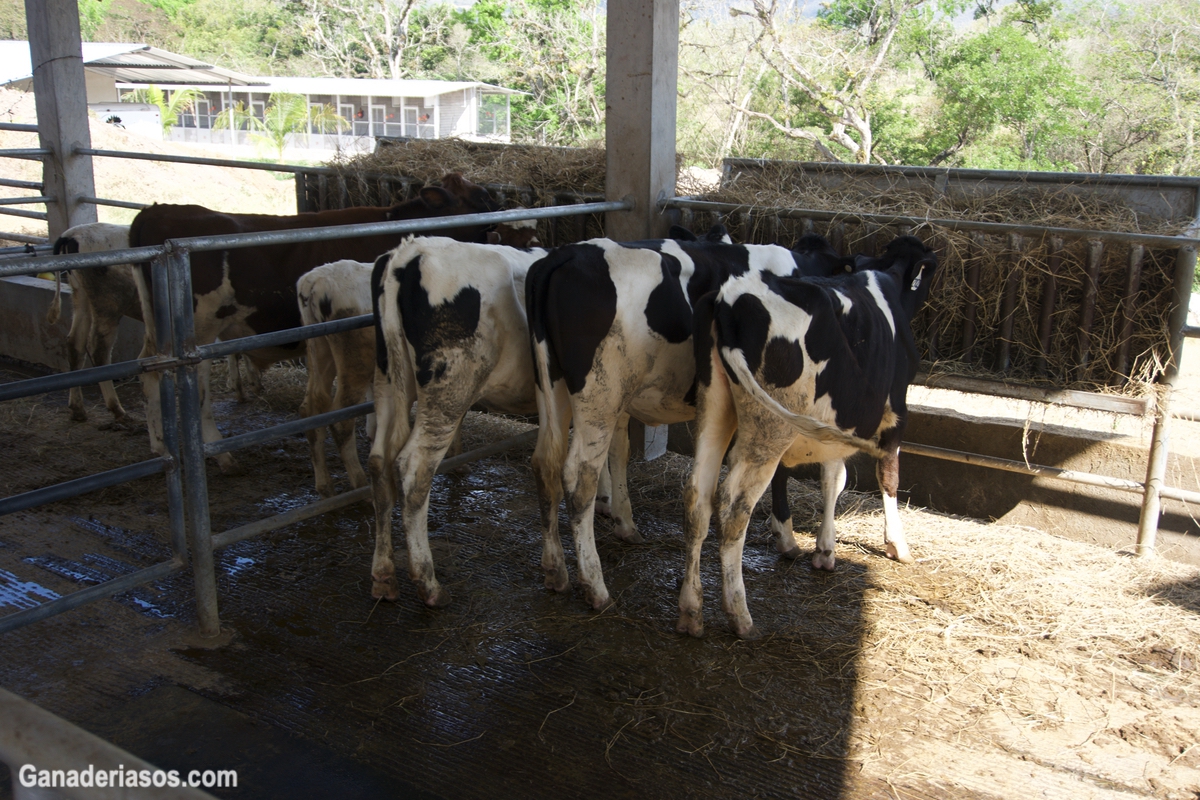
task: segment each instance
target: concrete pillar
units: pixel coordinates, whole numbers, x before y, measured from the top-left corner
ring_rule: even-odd
[[[607,235],[614,240],[625,241],[665,236],[669,224],[655,206],[660,196],[673,196],[675,188],[675,161],[679,8],[679,0],[609,0],[607,9],[606,116],[606,198],[610,200],[633,199],[635,206],[632,211],[608,213],[606,220]]]
[[[77,0],[25,0],[40,146],[53,152],[44,158],[44,193],[55,198],[57,202],[47,203],[49,237],[51,242],[73,225],[97,221],[96,206],[76,201],[79,196],[96,196],[91,157],[71,155],[74,147],[91,147]]]

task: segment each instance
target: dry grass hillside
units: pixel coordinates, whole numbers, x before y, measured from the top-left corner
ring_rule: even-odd
[[[96,157],[94,161],[96,197],[142,203],[195,203],[223,211],[283,214],[295,212],[295,191],[291,175],[252,170]],[[93,116],[90,127],[92,143],[94,148],[151,153],[229,158],[229,154],[153,140],[104,123]],[[0,122],[36,124],[34,99],[31,93],[0,89]],[[0,160],[0,178],[30,181],[41,181],[41,163],[35,160],[4,158]],[[45,223],[6,214],[0,222],[0,230],[38,236],[46,235]],[[0,149],[37,147],[36,134],[0,130]],[[100,221],[128,223],[136,213],[132,210],[100,206],[98,212]],[[30,196],[30,190],[0,186],[0,197]],[[29,210],[42,210],[42,206],[29,206]]]

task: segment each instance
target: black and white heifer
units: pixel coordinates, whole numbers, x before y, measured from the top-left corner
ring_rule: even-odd
[[[902,531],[897,506],[899,448],[906,421],[906,391],[920,363],[909,323],[926,298],[937,256],[918,239],[906,235],[890,243],[881,259],[859,259],[859,273],[831,278],[787,279],[770,273],[736,276],[698,304],[696,313],[697,401],[696,456],[686,492],[686,570],[679,601],[678,630],[698,637],[704,631],[699,561],[716,494],[723,582],[723,606],[734,632],[745,639],[757,635],[747,607],[741,569],[743,545],[750,515],[779,464],[821,463],[825,510],[812,565],[833,570],[835,538],[833,519],[836,500],[845,482],[844,459],[860,450],[875,456],[885,515],[885,544],[888,557],[907,563],[912,559]],[[717,489],[722,459],[736,431],[737,437],[728,454],[729,474]]]
[[[694,419],[692,392],[696,368],[692,340],[692,307],[696,299],[719,288],[731,276],[830,274],[846,270],[846,260],[837,256],[820,237],[806,237],[798,253],[775,245],[733,245],[720,241],[719,229],[700,241],[658,240],[621,244],[603,238],[560,248],[531,268],[527,283],[527,307],[536,363],[540,432],[533,459],[543,525],[543,563],[547,585],[560,589],[569,584],[557,522],[558,501],[565,495],[579,564],[579,581],[590,604],[599,610],[609,600],[595,547],[593,505],[607,452],[612,476],[612,510],[618,537],[637,542],[621,453],[628,448],[625,430],[630,416],[652,426]],[[573,421],[575,433],[567,439]]]
[[[535,411],[532,361],[524,303],[524,284],[529,267],[548,251],[466,243],[433,237],[410,239],[376,261],[371,278],[372,301],[376,318],[375,435],[368,463],[376,520],[376,546],[372,567],[372,596],[395,600],[398,596],[391,536],[391,517],[396,498],[396,469],[398,461],[410,573],[422,602],[435,607],[447,605],[451,597],[437,579],[427,534],[428,503],[433,477],[467,411],[476,404],[497,412],[527,414]],[[409,428],[409,410],[414,398],[417,404],[415,420]]]

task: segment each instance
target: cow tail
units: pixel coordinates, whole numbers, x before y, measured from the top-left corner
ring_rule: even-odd
[[[552,252],[532,265],[526,277],[526,307],[538,400],[539,414],[541,421],[541,435],[546,437],[547,453],[551,459],[551,463],[561,463],[565,460],[566,442],[561,440],[559,428],[551,422],[559,417],[563,410],[557,407],[558,402],[550,375],[550,364],[555,355],[552,341],[547,329],[547,305],[551,279],[557,269],[567,263],[574,256],[569,248],[563,248]]]
[[[46,316],[47,324],[55,324],[61,316],[61,285],[64,272],[59,270],[55,275],[55,292]],[[53,255],[79,253],[78,241],[71,237],[60,237],[53,246]]]
[[[879,459],[885,455],[877,443],[849,434],[834,426],[808,415],[795,413],[785,408],[760,385],[748,367],[743,354],[738,350],[727,350],[723,360],[734,373],[738,383],[752,395],[754,399],[792,426],[797,432],[809,438],[828,444],[838,444],[853,447],[869,454]]]

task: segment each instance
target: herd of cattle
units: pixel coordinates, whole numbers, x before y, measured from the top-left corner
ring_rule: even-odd
[[[301,417],[350,406],[374,396],[375,410],[368,470],[364,473],[355,448],[353,419],[331,427],[352,487],[371,484],[377,528],[372,574],[374,597],[398,598],[390,527],[399,486],[410,573],[422,602],[439,607],[451,599],[437,578],[426,530],[432,476],[456,440],[463,417],[471,407],[540,416],[533,469],[540,506],[545,586],[562,593],[570,586],[558,524],[558,501],[565,499],[584,597],[597,610],[609,604],[592,526],[597,509],[612,516],[617,537],[639,543],[626,482],[629,418],[653,425],[695,420],[696,458],[685,493],[686,560],[677,630],[696,636],[704,633],[699,558],[714,506],[718,513],[724,608],[736,635],[756,636],[741,578],[742,551],[751,510],[769,485],[773,491],[772,529],[784,557],[799,557],[786,500],[786,467],[819,462],[825,508],[811,564],[817,569],[834,569],[834,510],[846,480],[845,459],[860,451],[874,456],[883,497],[886,554],[901,562],[912,561],[897,513],[898,455],[907,415],[904,396],[919,364],[910,322],[926,297],[936,265],[936,254],[913,236],[897,237],[880,257],[838,255],[821,236],[808,235],[792,246],[733,244],[720,225],[700,238],[676,226],[668,239],[620,243],[601,238],[547,250],[537,246],[533,223],[455,228],[438,237],[391,235],[191,253],[196,343],[204,344],[373,312],[376,327],[243,354],[251,378],[276,361],[306,356],[308,382]],[[406,203],[284,216],[224,214],[196,206],[153,205],[127,226],[92,224],[71,229],[56,243],[55,254],[158,245],[170,239],[445,216],[499,210],[486,191],[454,172]],[[89,353],[95,364],[109,363],[117,323],[124,314],[146,323],[145,357],[154,353],[154,319],[149,264],[69,272],[75,310],[66,350],[71,370]],[[334,493],[324,451],[325,429],[309,432],[317,490],[325,497]],[[152,449],[163,452],[156,372],[143,376]],[[218,440],[205,364],[200,367],[204,439]],[[119,418],[124,412],[111,385],[101,386],[108,409]],[[81,394],[71,390],[72,419],[86,419]],[[217,457],[224,470],[234,465],[227,452]]]

